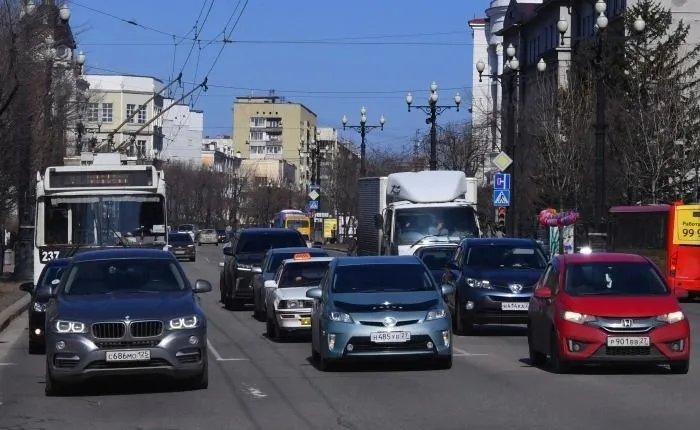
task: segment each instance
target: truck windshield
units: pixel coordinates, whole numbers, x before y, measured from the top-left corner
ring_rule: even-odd
[[[62,245],[67,244],[108,246],[165,242],[165,205],[163,196],[132,195],[128,196],[105,195],[107,196],[93,196],[47,197],[43,199],[44,206],[43,217],[38,223],[43,232],[43,242],[36,245]]]
[[[474,209],[467,206],[459,207],[437,207],[401,208],[396,210],[394,232],[395,242],[399,245],[412,245],[424,238],[429,239],[430,235],[456,241],[466,237],[479,237],[479,232]]]

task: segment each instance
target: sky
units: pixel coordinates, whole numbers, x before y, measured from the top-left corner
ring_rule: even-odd
[[[87,55],[86,73],[117,73],[153,76],[168,82],[182,72],[184,85],[175,93],[182,96],[208,76],[208,92],[197,91],[185,101],[204,112],[205,136],[230,135],[232,131],[232,105],[237,95],[265,95],[271,90],[290,101],[301,102],[318,115],[318,126],[342,128],[341,117],[347,115],[350,125],[359,125],[360,107],[366,106],[369,125],[377,125],[382,114],[387,118],[384,131],[371,131],[367,144],[382,148],[399,148],[411,142],[417,131],[426,132],[425,114],[417,110],[407,111],[405,97],[408,90],[414,93],[414,104],[427,104],[430,82],[437,81],[440,104],[452,104],[455,93],[460,92],[463,99],[461,111],[450,110],[442,114],[438,123],[467,120],[471,94],[472,60],[472,35],[466,21],[483,15],[489,0],[443,0],[432,2],[413,0],[123,0],[111,2],[100,0],[70,0],[71,24],[80,50]],[[360,137],[353,131],[341,131],[341,135],[358,143]],[[224,36],[233,43],[223,43]]]

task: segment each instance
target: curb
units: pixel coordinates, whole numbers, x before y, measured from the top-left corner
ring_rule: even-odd
[[[31,301],[31,296],[27,294],[5,309],[0,312],[0,332],[2,332],[14,319],[20,315],[26,310],[28,306]]]

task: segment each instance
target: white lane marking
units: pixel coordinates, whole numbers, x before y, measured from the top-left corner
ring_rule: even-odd
[[[474,356],[486,356],[490,354],[482,353],[470,353],[459,348],[455,347],[453,347],[453,351],[458,353],[456,354],[453,353],[453,356],[458,356],[456,357],[465,356],[469,356],[467,357]]]
[[[246,358],[223,358],[219,352],[215,349],[211,342],[208,342],[207,345],[210,351],[214,356],[217,362],[218,361],[248,361],[248,359]]]
[[[11,366],[16,365],[15,363],[0,363],[0,366]]]
[[[264,393],[256,387],[245,384],[242,385],[245,390],[245,392],[256,398],[263,398],[268,397],[268,395]]]

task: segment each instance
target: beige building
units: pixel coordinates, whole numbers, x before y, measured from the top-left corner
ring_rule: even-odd
[[[240,152],[243,158],[257,161],[268,160],[282,160],[295,166],[295,183],[302,187],[308,186],[310,159],[300,156],[300,148],[306,148],[307,143],[314,140],[317,118],[315,113],[302,104],[285,101],[283,97],[272,96],[257,96],[237,97],[233,107],[233,153]]]
[[[253,185],[257,184],[272,183],[276,185],[287,186],[295,183],[297,170],[295,165],[285,160],[261,159],[242,159],[239,168],[239,175],[244,176],[250,180]]]
[[[164,87],[163,82],[155,78],[142,76],[92,75],[85,75],[85,79],[89,84],[89,97],[84,116],[84,121],[89,137],[94,139],[96,146],[106,148],[110,133],[117,129],[128,117],[134,114],[130,120],[115,132],[113,137],[114,147],[118,148],[132,160],[152,159],[163,147],[162,117],[145,126],[163,110],[163,98],[155,95],[161,92]]]

